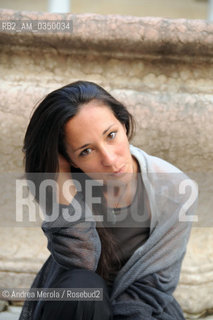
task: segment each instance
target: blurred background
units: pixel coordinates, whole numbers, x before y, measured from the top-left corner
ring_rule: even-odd
[[[138,16],[142,17],[146,16],[161,17],[176,19],[176,18],[197,19],[201,19],[213,21],[213,0],[139,0],[92,0],[88,1],[82,0],[39,0],[35,1],[23,0],[0,0],[0,8],[4,8],[16,10],[38,11],[55,12],[70,12],[76,14],[87,13],[110,14],[114,14]]]

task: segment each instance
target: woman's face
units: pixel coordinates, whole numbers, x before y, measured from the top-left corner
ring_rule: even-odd
[[[73,164],[94,179],[101,179],[105,181],[112,180],[125,180],[137,171],[137,167],[136,160],[131,155],[129,148],[129,144],[125,127],[114,115],[110,108],[99,101],[94,100],[82,106],[77,114],[65,124],[66,147],[70,158]]]

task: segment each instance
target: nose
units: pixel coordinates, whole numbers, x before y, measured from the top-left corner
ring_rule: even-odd
[[[116,155],[114,151],[112,151],[114,150],[108,147],[109,148],[104,147],[106,148],[102,148],[101,153],[101,162],[103,166],[108,167],[114,167],[116,163]]]

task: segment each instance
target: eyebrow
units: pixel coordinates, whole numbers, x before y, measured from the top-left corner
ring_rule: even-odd
[[[75,153],[77,151],[83,149],[89,146],[90,145],[92,144],[90,143],[88,143],[74,150]],[[108,128],[103,131],[102,135],[105,135],[109,129],[113,126],[114,126],[114,122],[113,124],[108,127]]]

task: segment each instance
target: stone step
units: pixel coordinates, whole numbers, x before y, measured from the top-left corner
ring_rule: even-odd
[[[9,306],[7,310],[3,312],[0,312],[0,320],[18,320],[19,318],[19,316],[21,312],[21,307],[15,306]]]

